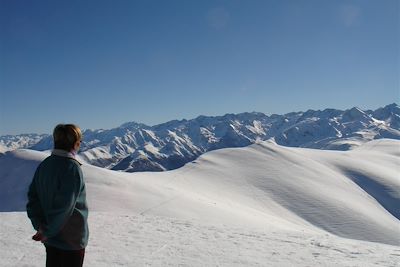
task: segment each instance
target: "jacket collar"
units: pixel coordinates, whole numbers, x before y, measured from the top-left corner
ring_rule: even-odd
[[[74,153],[59,149],[53,149],[52,154],[53,155],[69,158],[70,158],[74,160],[78,163],[80,164],[78,165],[82,165],[82,163],[76,159],[76,154],[74,154]]]

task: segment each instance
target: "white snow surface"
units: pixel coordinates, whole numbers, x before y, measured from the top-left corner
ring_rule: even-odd
[[[158,173],[122,173],[96,167],[86,164],[82,166],[86,181],[89,206],[91,234],[87,251],[86,266],[356,266],[399,266],[400,256],[400,176],[400,140],[380,139],[365,144],[356,149],[348,151],[331,151],[284,147],[271,142],[262,141],[244,148],[221,149],[204,154],[194,161],[177,170]],[[36,167],[48,154],[30,150],[15,150],[0,157],[0,219],[0,266],[44,266],[44,250],[41,245],[30,240],[33,230],[24,211],[26,200],[26,192]]]
[[[398,266],[400,254],[400,248],[384,244],[346,239],[327,234],[319,234],[270,228],[260,229],[248,227],[235,227],[223,224],[206,224],[197,220],[188,220],[150,215],[124,215],[113,213],[92,212],[89,218],[89,223],[91,234],[86,252],[84,266],[104,267],[123,266],[264,266],[376,266]],[[0,213],[0,244],[1,266],[45,266],[45,251],[42,245],[31,240],[32,229],[24,213],[17,213]]]

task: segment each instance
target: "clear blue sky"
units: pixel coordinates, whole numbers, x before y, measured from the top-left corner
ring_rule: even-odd
[[[49,133],[58,122],[75,122],[83,128],[112,128],[130,120],[152,125],[174,119],[190,119],[198,116],[257,111],[268,114],[315,109],[333,108],[344,109],[356,106],[365,109],[373,109],[399,101],[400,47],[400,0],[291,0],[219,0],[149,0],[113,1],[87,0],[65,1],[0,0],[0,90],[0,135],[24,133]]]

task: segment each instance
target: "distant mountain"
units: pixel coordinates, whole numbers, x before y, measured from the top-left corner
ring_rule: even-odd
[[[316,110],[309,110],[305,112],[294,112],[283,115],[273,115],[269,116],[258,112],[234,114],[213,117],[201,116],[191,120],[175,120],[153,126],[133,122],[129,122],[111,130],[87,130],[83,132],[84,138],[80,154],[81,158],[91,164],[111,169],[130,172],[141,171],[161,171],[175,169],[196,158],[205,152],[222,148],[247,146],[260,140],[274,139],[276,143],[285,146],[337,150],[347,150],[371,140],[383,138],[400,139],[400,107],[396,104],[392,104],[373,111],[364,111],[356,107],[343,111],[334,109]],[[52,149],[52,139],[50,135],[20,135],[18,136],[0,136],[0,147],[4,151],[13,150],[19,148],[29,148],[40,151]]]
[[[27,148],[31,147],[35,145],[45,138],[49,136],[45,134],[20,134],[18,135],[8,135],[0,136],[0,154],[5,152],[14,150],[22,148]]]

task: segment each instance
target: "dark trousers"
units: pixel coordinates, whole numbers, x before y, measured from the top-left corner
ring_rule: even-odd
[[[77,250],[62,250],[54,247],[48,246],[46,246],[46,267],[82,267],[85,253],[85,249]]]

